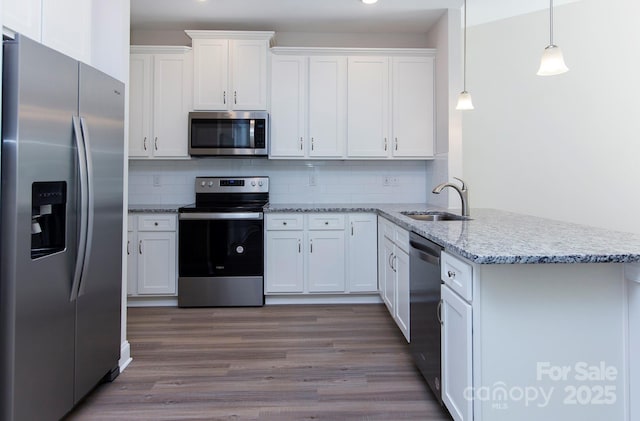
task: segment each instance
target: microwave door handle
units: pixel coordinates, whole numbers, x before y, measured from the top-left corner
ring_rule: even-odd
[[[253,150],[255,147],[255,119],[252,119],[250,120],[249,137],[250,146]]]

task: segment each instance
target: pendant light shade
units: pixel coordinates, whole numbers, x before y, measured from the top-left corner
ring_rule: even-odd
[[[463,90],[458,97],[458,101],[456,106],[456,110],[474,110],[470,93],[466,89],[466,43],[467,21],[467,4],[466,0],[464,0],[464,11],[463,46]]]
[[[562,52],[560,48],[554,44],[553,39],[553,0],[550,0],[550,42],[543,52],[539,69],[536,75],[543,76],[548,76],[561,74],[566,72],[570,69],[565,64]]]
[[[457,103],[456,110],[473,110],[474,108],[472,101],[471,95],[466,91],[464,91],[459,94]]]

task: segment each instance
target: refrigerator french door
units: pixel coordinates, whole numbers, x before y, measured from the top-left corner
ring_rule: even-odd
[[[52,420],[61,418],[103,379],[117,376],[120,343],[124,106],[124,85],[99,71],[17,34],[15,40],[5,41],[3,48],[3,93],[0,224],[0,331],[2,338],[0,349],[0,420]]]

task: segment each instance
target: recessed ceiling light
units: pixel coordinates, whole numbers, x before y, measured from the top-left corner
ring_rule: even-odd
[[[360,0],[365,4],[373,4],[377,2],[379,0]]]

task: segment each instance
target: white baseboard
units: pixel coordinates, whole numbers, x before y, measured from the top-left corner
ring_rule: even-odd
[[[128,341],[124,341],[121,345],[121,350],[120,354],[121,356],[119,361],[119,365],[120,373],[122,373],[131,362],[132,361],[131,354],[130,344]]]
[[[127,302],[127,307],[176,307],[178,304],[178,297],[128,297]]]
[[[375,304],[382,303],[380,296],[376,293],[372,294],[357,295],[355,294],[343,295],[270,295],[265,297],[265,305],[271,305],[294,304]]]

